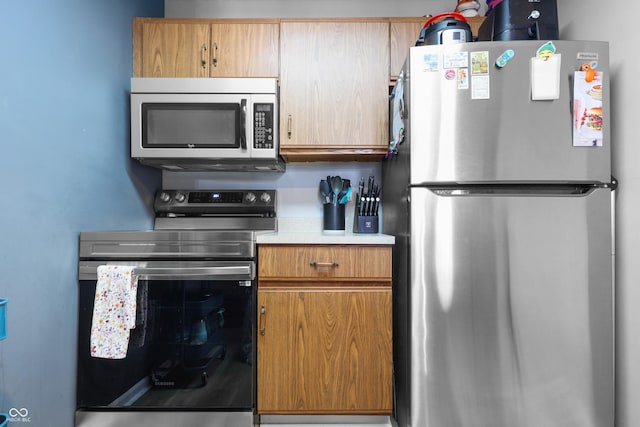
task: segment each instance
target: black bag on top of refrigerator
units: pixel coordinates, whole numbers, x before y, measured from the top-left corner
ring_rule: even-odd
[[[478,41],[531,40],[559,40],[559,33],[557,7],[557,0],[503,0],[497,4],[487,13],[486,18],[480,27],[478,33]]]

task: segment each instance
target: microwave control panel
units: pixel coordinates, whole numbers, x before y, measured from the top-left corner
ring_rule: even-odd
[[[274,116],[273,112],[274,108],[274,103],[254,103],[254,126],[253,147],[259,149],[274,149]]]

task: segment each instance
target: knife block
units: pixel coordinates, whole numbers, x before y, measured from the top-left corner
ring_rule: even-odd
[[[353,233],[378,233],[378,216],[361,216],[356,213],[353,219]]]
[[[379,221],[379,216],[375,215],[373,216],[362,216],[358,214],[357,209],[354,214],[354,218],[353,233],[378,233]]]

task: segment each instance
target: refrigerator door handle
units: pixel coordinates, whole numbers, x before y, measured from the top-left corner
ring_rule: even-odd
[[[573,185],[555,184],[543,185],[534,184],[530,185],[478,185],[456,186],[431,186],[427,187],[435,194],[444,197],[471,196],[486,197],[506,196],[510,197],[525,196],[563,196],[582,197],[588,195],[598,188],[613,188],[607,184],[603,185],[585,184],[587,185]]]

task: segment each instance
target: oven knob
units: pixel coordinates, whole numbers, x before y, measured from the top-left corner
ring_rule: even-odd
[[[256,199],[256,195],[250,192],[245,195],[245,201],[249,203],[254,203]]]
[[[260,200],[263,202],[268,204],[271,200],[271,195],[265,192],[261,194]]]
[[[166,203],[170,201],[171,197],[169,193],[165,192],[161,192],[159,198],[161,201]]]
[[[175,198],[177,202],[181,203],[185,201],[185,195],[182,193],[176,193]]]

